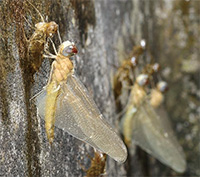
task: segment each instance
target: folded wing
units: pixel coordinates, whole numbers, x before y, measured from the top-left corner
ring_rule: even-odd
[[[133,141],[142,148],[150,154],[155,157],[163,163],[169,166],[173,169],[178,172],[184,172],[186,167],[186,163],[182,149],[176,139],[171,130],[168,126],[169,125],[165,126],[165,121],[163,117],[159,117],[149,103],[146,99],[143,104],[139,107],[137,112],[134,117],[133,126],[134,126],[133,131]]]

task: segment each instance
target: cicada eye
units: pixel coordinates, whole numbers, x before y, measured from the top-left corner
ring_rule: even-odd
[[[67,57],[74,56],[72,55],[77,54],[78,50],[77,52],[77,49],[75,45],[70,45],[66,47],[65,47],[62,52],[62,56],[63,55]]]
[[[137,78],[136,80],[139,85],[142,86],[146,86],[144,85],[148,84],[148,78],[149,80],[148,75],[144,74],[140,74]]]
[[[159,81],[161,82],[158,82],[157,87],[159,91],[163,93],[167,91],[169,88],[167,82],[163,81]]]

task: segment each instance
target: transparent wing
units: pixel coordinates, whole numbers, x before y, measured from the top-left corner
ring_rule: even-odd
[[[82,83],[74,75],[70,75],[67,79],[67,83],[61,85],[61,94],[58,96],[56,113],[55,120],[55,126],[62,129],[70,134],[83,141],[88,143],[92,146],[107,154],[117,161],[120,162],[124,162],[127,157],[127,151],[125,145],[109,124],[104,120],[92,98],[91,99]],[[40,116],[44,119],[44,112],[46,95],[45,91],[37,97],[37,104]]]
[[[150,105],[148,101],[146,100],[140,107],[136,113],[134,117],[133,126],[134,124],[133,133],[133,141],[143,149],[163,163],[169,166],[173,169],[178,172],[184,172],[184,171],[186,167],[186,163],[182,149],[176,139],[171,130],[168,125],[166,127],[165,124],[165,120],[163,120],[163,117],[159,117],[154,110]]]

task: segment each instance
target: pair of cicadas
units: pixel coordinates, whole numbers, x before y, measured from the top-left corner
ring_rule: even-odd
[[[159,81],[156,87],[149,89],[147,85],[151,79],[154,73],[158,72],[159,68],[159,64],[156,63],[152,64],[148,64],[141,70],[141,74],[137,76],[133,76],[134,70],[130,70],[136,68],[135,60],[131,59],[133,58],[138,60],[138,54],[137,57],[133,53],[129,60],[126,60],[118,70],[115,77],[114,84],[114,88],[116,101],[118,106],[119,99],[123,92],[123,90],[129,89],[130,91],[127,104],[123,111],[123,115],[120,122],[121,127],[121,131],[124,137],[124,141],[129,149],[133,143],[139,146],[148,153],[150,154],[166,165],[178,172],[184,172],[186,167],[186,163],[183,151],[181,147],[176,139],[168,121],[166,117],[161,116],[156,112],[156,108],[160,106],[164,99],[163,93],[167,90],[167,83],[163,81]],[[141,44],[140,46],[134,48],[142,48]]]

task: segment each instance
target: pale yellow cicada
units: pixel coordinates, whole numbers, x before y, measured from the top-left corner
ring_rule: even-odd
[[[46,131],[48,138],[51,142],[53,141],[54,125],[57,127],[79,139],[89,144],[95,148],[107,154],[114,159],[119,162],[124,162],[127,157],[127,151],[125,146],[123,142],[117,134],[109,124],[104,120],[103,115],[99,111],[95,103],[80,80],[75,76],[74,71],[73,62],[69,57],[77,52],[75,45],[69,41],[64,41],[59,47],[58,54],[49,56],[56,59],[55,60],[52,65],[51,75],[49,81],[47,85],[44,89],[37,97],[37,105],[39,114],[45,121],[46,127]]]
[[[146,94],[144,87],[148,82],[148,75],[144,74],[142,74],[137,77],[135,82],[133,86],[132,87],[129,98],[128,104],[127,104],[125,112],[121,120],[122,124],[122,132],[124,136],[125,143],[126,143],[128,147],[130,147],[132,140],[133,129],[134,123],[133,125],[134,117],[135,113],[137,112],[137,108],[143,103],[143,99],[145,98]]]

